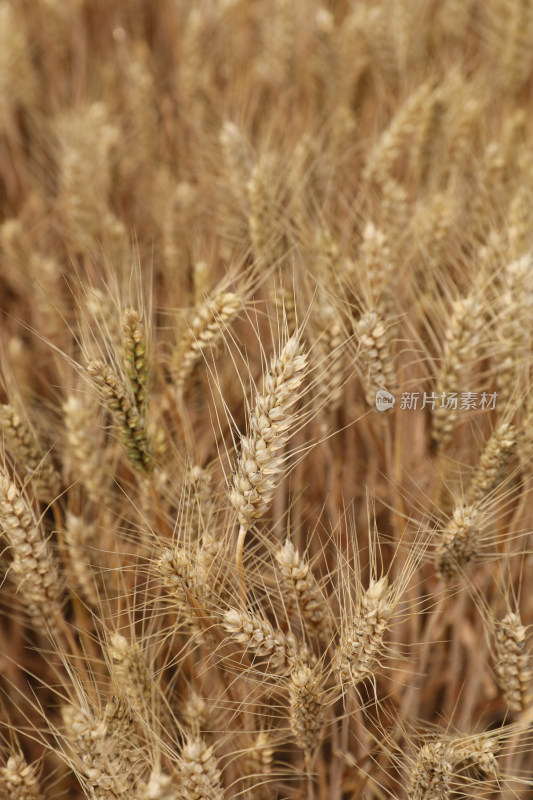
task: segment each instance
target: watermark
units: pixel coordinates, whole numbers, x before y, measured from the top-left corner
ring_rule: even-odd
[[[376,394],[375,403],[377,410],[381,412],[393,408],[397,399],[394,396],[394,395],[383,389],[379,389]]]
[[[468,411],[477,410],[486,411],[495,409],[498,392],[489,393],[468,391],[464,392],[402,392],[400,399],[399,408],[403,410],[443,409],[447,411]],[[396,399],[391,393],[383,389],[379,389],[376,393],[375,404],[378,411],[382,412],[394,407]]]

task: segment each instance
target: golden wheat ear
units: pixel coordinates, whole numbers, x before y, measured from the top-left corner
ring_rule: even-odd
[[[245,597],[245,585],[242,561],[245,538],[254,520],[261,517],[270,507],[276,487],[283,473],[283,460],[278,453],[289,440],[297,423],[299,392],[307,365],[307,358],[297,336],[291,336],[280,351],[279,356],[273,358],[269,372],[265,375],[263,390],[257,394],[248,422],[249,434],[241,438],[241,452],[234,470],[230,500],[237,512],[239,530],[236,552],[236,563],[241,579],[243,593]]]

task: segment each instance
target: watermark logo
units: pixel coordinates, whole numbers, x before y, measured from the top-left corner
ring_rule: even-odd
[[[428,408],[433,411],[439,409],[452,412],[463,411],[487,411],[495,409],[498,393],[478,392],[423,392],[402,392],[399,404],[400,410],[421,410]],[[375,403],[376,409],[380,412],[392,409],[396,402],[395,396],[384,389],[380,389],[376,392]]]
[[[392,394],[387,391],[383,389],[379,389],[376,393],[375,403],[377,411],[381,412],[385,411],[394,407],[396,399]]]

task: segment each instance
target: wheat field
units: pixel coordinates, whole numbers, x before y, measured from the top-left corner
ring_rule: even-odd
[[[12,800],[373,800],[524,799],[533,797],[533,397],[533,0],[323,0],[0,0],[0,796]]]

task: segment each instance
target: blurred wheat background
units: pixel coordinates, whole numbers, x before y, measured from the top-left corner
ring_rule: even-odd
[[[199,800],[533,798],[532,549],[533,74],[533,2],[526,0],[267,0],[0,0],[0,793],[10,800]]]

